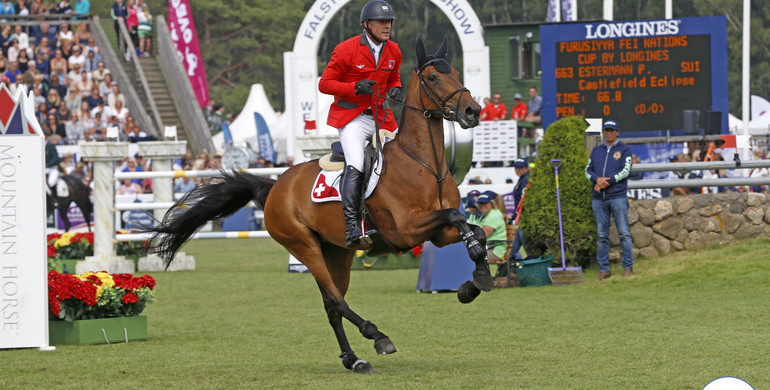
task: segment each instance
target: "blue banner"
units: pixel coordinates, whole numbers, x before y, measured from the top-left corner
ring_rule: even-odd
[[[233,143],[233,141],[231,133],[229,128],[229,124],[227,122],[223,122],[221,125],[222,131],[223,133],[225,146],[234,144]]]
[[[276,155],[269,129],[264,119],[260,114],[255,112],[255,119],[257,130],[258,147],[259,147],[260,156],[271,162],[276,162]]]

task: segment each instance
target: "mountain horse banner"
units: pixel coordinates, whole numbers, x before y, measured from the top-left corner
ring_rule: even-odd
[[[46,231],[44,140],[41,129],[34,116],[34,101],[32,93],[25,96],[26,88],[22,87],[13,96],[5,85],[0,84],[0,227],[0,310],[0,349],[35,347],[49,350]]]
[[[198,39],[196,32],[189,2],[188,0],[169,0],[168,23],[171,37],[177,50],[177,53],[186,71],[199,104],[202,108],[210,103],[206,77]]]

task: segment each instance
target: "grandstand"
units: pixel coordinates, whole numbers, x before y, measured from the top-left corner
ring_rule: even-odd
[[[138,56],[125,25],[121,23],[118,35],[111,19],[102,19],[98,16],[55,13],[53,7],[48,12],[25,15],[3,15],[0,31],[2,81],[14,92],[22,83],[31,91],[35,91],[36,115],[45,131],[62,135],[66,144],[102,140],[106,134],[106,127],[115,124],[121,128],[121,140],[163,139],[165,127],[176,126],[179,140],[187,140],[188,148],[195,154],[214,149],[203,113],[196,100],[168,33],[168,28],[162,14],[152,18],[152,32],[149,56]],[[59,105],[63,99],[70,109],[57,117],[59,124],[49,129],[48,113],[60,114]],[[104,73],[109,73],[113,82],[119,86],[119,93],[110,97],[111,85],[103,85]],[[105,102],[123,99],[125,108],[116,113],[114,105],[98,105],[99,98]],[[108,71],[102,73],[94,68],[100,60]],[[75,107],[78,100],[89,103],[88,109]],[[101,85],[98,95],[91,97],[91,88]],[[132,118],[132,126],[126,126],[126,114]]]

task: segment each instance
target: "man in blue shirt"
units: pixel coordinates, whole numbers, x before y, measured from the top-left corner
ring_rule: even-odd
[[[509,224],[513,224],[517,216],[517,210],[522,199],[524,192],[527,188],[529,183],[529,175],[530,171],[527,157],[520,157],[515,160],[513,164],[516,174],[519,178],[513,189],[514,205],[514,210],[509,219]],[[518,229],[515,238],[511,252],[509,257],[512,258],[518,253],[523,244],[524,238],[522,229]]]
[[[542,97],[538,95],[536,87],[531,87],[529,92],[531,98],[529,102],[528,108],[528,112],[525,121],[532,122],[538,124],[542,123]]]
[[[632,155],[630,147],[618,140],[619,128],[615,120],[608,120],[604,122],[602,134],[605,142],[595,147],[591,153],[585,172],[586,177],[594,184],[592,195],[592,206],[598,233],[598,246],[597,261],[600,267],[599,281],[611,277],[609,261],[609,238],[610,216],[614,217],[621,245],[622,253],[623,276],[628,276],[633,274],[632,240],[629,229],[628,216],[627,181],[632,165]]]

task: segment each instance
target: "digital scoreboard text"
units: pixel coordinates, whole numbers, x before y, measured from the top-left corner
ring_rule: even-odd
[[[573,29],[585,34],[559,34],[557,39],[543,39],[543,76],[544,121],[551,122],[567,116],[580,115],[590,118],[612,118],[617,120],[624,131],[638,132],[683,129],[683,110],[699,110],[703,117],[707,111],[727,110],[726,92],[726,58],[723,72],[721,61],[717,70],[719,77],[714,78],[712,34],[708,31],[682,32],[681,21],[675,23],[659,21],[648,21],[652,28],[645,33],[646,22],[621,22],[614,24],[578,24],[583,29]],[[541,32],[541,37],[549,32],[545,25]],[[655,36],[656,29],[663,33]]]

